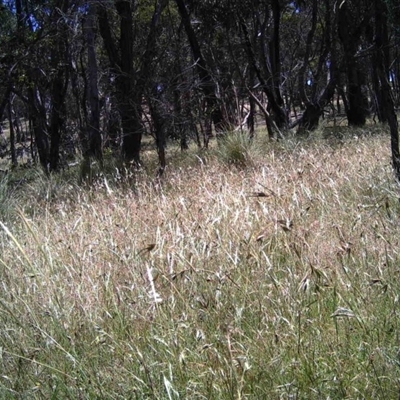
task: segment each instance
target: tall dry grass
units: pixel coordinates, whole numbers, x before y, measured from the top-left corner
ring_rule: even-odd
[[[399,292],[399,191],[391,174],[388,139],[385,135],[351,136],[339,141],[319,140],[267,143],[257,142],[245,148],[246,156],[238,164],[226,144],[207,154],[190,153],[172,164],[163,180],[155,182],[144,174],[124,186],[99,178],[93,189],[38,178],[22,192],[11,216],[4,219],[1,232],[0,353],[0,398],[37,398],[278,399],[386,399],[400,397]],[[49,186],[56,192],[47,196]]]

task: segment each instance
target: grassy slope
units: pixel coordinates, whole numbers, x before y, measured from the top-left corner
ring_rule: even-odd
[[[7,207],[8,227],[1,230],[0,267],[0,398],[58,398],[257,399],[390,399],[399,397],[400,342],[399,337],[399,193],[391,175],[388,137],[378,135],[330,144],[324,141],[247,146],[244,159],[233,143],[207,155],[182,157],[159,184],[140,177],[133,190],[106,187],[101,178],[96,191],[38,178],[11,205],[5,193],[1,198],[3,207]],[[241,161],[240,167],[226,165],[230,159]],[[15,204],[22,210],[16,218]],[[51,196],[61,188],[61,196]]]

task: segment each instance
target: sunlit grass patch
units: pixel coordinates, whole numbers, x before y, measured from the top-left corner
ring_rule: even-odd
[[[21,193],[42,193],[42,201],[19,199],[19,218],[3,225],[0,235],[0,270],[2,277],[0,301],[1,396],[39,398],[205,398],[209,399],[270,398],[397,398],[399,390],[398,300],[399,284],[399,191],[391,175],[388,137],[376,136],[348,138],[343,145],[308,140],[289,143],[269,143],[267,152],[249,146],[251,168],[230,167],[211,152],[202,158],[201,153],[189,154],[170,166],[161,181],[142,174],[131,191],[121,183],[108,187],[101,181],[91,189],[73,184],[63,186],[62,197],[46,195],[59,184],[54,181],[46,190],[45,179]]]

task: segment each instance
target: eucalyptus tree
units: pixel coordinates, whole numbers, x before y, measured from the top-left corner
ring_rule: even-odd
[[[226,123],[223,116],[220,102],[217,95],[217,86],[211,75],[209,61],[205,58],[203,50],[196,34],[188,7],[185,0],[175,0],[181,17],[182,21],[193,55],[196,65],[200,81],[201,81],[200,88],[204,95],[207,111],[206,111],[210,116],[216,130],[217,131],[222,131]],[[209,125],[209,129],[206,133],[206,146],[208,145],[208,141],[212,134],[211,131],[211,125]]]
[[[357,126],[364,125],[369,112],[366,88],[367,82],[367,72],[365,66],[366,54],[365,50],[367,46],[365,35],[371,24],[371,19],[373,15],[373,2],[366,0],[347,0],[340,3],[338,7],[338,31],[343,53],[343,62],[346,80],[346,93],[348,106],[346,112],[349,125]]]
[[[69,80],[68,55],[70,40],[69,18],[75,4],[67,0],[54,0],[46,2],[15,0],[16,21],[16,61],[14,65],[15,74],[11,79],[12,90],[29,106],[29,117],[39,155],[40,163],[47,172],[58,169],[61,137],[65,127],[65,102]]]
[[[98,64],[96,52],[96,10],[95,3],[92,2],[87,5],[87,14],[83,29],[85,30],[87,53],[87,78],[88,82],[87,89],[87,96],[90,109],[90,117],[88,122],[87,135],[87,140],[88,142],[84,150],[85,156],[90,163],[90,158],[93,157],[100,161],[102,160],[102,140],[100,132],[100,107],[98,81]]]
[[[81,1],[65,0],[48,0],[44,1],[32,0],[17,0],[6,2],[2,5],[8,12],[9,17],[12,21],[11,30],[7,32],[9,46],[4,61],[3,66],[7,65],[8,71],[7,75],[8,92],[13,94],[13,104],[22,102],[26,105],[27,111],[25,118],[29,121],[29,125],[40,162],[47,173],[59,169],[61,162],[61,152],[74,124],[74,116],[69,112],[71,101],[68,101],[70,88],[72,67],[74,63],[72,50],[75,46],[76,32],[81,29],[80,18],[84,10]],[[16,94],[18,102],[14,101]],[[11,107],[9,114],[13,112]]]
[[[374,58],[379,84],[378,88],[381,101],[381,105],[385,110],[387,121],[390,129],[391,143],[392,164],[396,178],[400,182],[400,148],[398,122],[395,111],[391,87],[389,82],[390,78],[390,70],[388,60],[388,55],[387,50],[389,46],[388,25],[388,12],[387,3],[383,0],[374,0],[374,39],[375,37],[374,50],[375,56]]]
[[[268,100],[268,112],[271,112],[275,124],[278,129],[286,129],[289,123],[288,114],[284,104],[282,93],[281,46],[281,20],[284,9],[288,2],[281,2],[278,0],[258,0],[248,4],[250,12],[249,18],[245,20],[242,9],[238,8],[238,19],[243,37],[244,48],[248,57],[248,61],[260,85]]]
[[[14,67],[13,63],[14,59],[12,55],[12,49],[15,45],[15,19],[10,9],[4,5],[3,0],[1,0],[0,3],[0,123],[1,121],[8,102],[11,91],[10,76],[12,74]],[[1,132],[1,126],[0,128],[0,134]]]
[[[389,44],[391,52],[390,71],[391,75],[390,80],[393,86],[393,96],[395,103],[395,107],[400,107],[400,3],[396,0],[384,0],[388,11],[387,15],[388,17],[388,23],[391,32],[389,36],[390,42]]]
[[[133,161],[140,165],[140,154],[143,131],[142,116],[143,118],[142,98],[155,61],[156,45],[159,32],[161,15],[169,0],[157,0],[154,5],[150,7],[152,11],[150,20],[144,25],[140,22],[138,11],[143,4],[135,0],[116,0],[112,9],[110,2],[97,2],[97,11],[100,31],[109,61],[115,84],[116,97],[123,131],[122,146],[122,153],[125,161]],[[110,13],[117,11],[113,18],[118,19],[119,29],[119,37],[110,22]],[[134,27],[139,25],[144,29],[141,33]],[[150,6],[145,3],[146,8]]]
[[[298,132],[311,131],[317,128],[324,109],[331,100],[334,94],[337,82],[338,66],[336,36],[336,27],[337,15],[335,2],[331,0],[324,0],[322,3],[315,0],[301,2],[304,9],[300,9],[298,13],[305,13],[310,12],[305,17],[309,27],[305,37],[303,49],[303,56],[299,60],[300,66],[298,74],[298,92],[301,100],[305,108],[301,118],[298,120],[299,126]]]

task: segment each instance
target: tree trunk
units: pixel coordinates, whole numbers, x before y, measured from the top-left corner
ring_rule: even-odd
[[[265,79],[259,66],[258,65],[252,46],[248,30],[245,21],[243,17],[239,17],[240,21],[241,28],[244,35],[245,47],[246,52],[250,63],[254,69],[256,75],[260,83],[262,88],[268,99],[268,106],[272,111],[275,122],[278,129],[283,129],[287,127],[289,122],[288,117],[284,109],[280,104],[279,100],[274,93],[274,89],[273,84],[271,79]]]
[[[100,131],[100,111],[98,85],[98,73],[97,60],[95,46],[95,14],[96,16],[95,7],[93,4],[89,4],[88,8],[88,12],[85,29],[86,30],[87,54],[88,85],[87,90],[87,97],[89,102],[90,114],[88,129],[88,148],[87,146],[85,157],[89,158],[93,157],[101,162],[102,158],[102,141]]]
[[[143,93],[148,79],[151,75],[151,68],[155,51],[157,36],[157,29],[159,25],[161,13],[167,4],[168,0],[157,1],[151,23],[145,51],[142,60],[141,70],[137,73],[135,86],[133,44],[134,40],[133,29],[133,10],[135,3],[128,0],[117,0],[115,4],[120,20],[120,35],[118,48],[114,42],[106,10],[103,5],[98,5],[99,28],[103,41],[116,81],[118,110],[120,115],[123,135],[122,140],[122,153],[126,162],[132,161],[136,164],[140,165],[140,154],[143,129],[141,118],[142,114],[141,105]]]
[[[50,150],[50,171],[55,171],[59,169],[61,134],[64,122],[65,110],[65,103],[66,87],[68,83],[68,75],[66,74],[65,67],[58,66],[58,69],[55,77],[52,83],[51,104],[50,129],[49,130],[51,143]]]
[[[201,81],[201,89],[203,92],[206,102],[207,109],[206,113],[210,115],[216,131],[219,132],[223,131],[226,127],[226,123],[224,120],[222,111],[216,94],[217,92],[217,88],[210,75],[207,63],[202,53],[201,49],[191,22],[190,16],[186,8],[184,0],[176,0],[177,5],[190,45],[196,64],[198,73]]]
[[[347,1],[342,3],[338,11],[338,27],[339,37],[343,47],[344,53],[344,57],[346,68],[348,105],[347,116],[349,126],[360,126],[365,125],[366,119],[368,112],[368,101],[362,89],[364,83],[364,75],[359,66],[356,56],[361,34],[361,22],[357,21],[358,26],[353,27],[355,22],[349,13]]]
[[[133,56],[133,43],[134,39],[133,32],[133,12],[131,2],[124,0],[118,0],[115,4],[118,13],[120,17],[120,54],[119,63],[120,71],[117,76],[119,100],[119,104],[123,134],[122,147],[122,152],[123,156],[126,161],[133,161],[140,165],[140,154],[142,135],[142,125],[140,119],[139,104],[137,104],[141,99],[134,95]]]
[[[9,99],[11,92],[11,85],[8,85],[8,86],[5,91],[4,95],[0,104],[0,123],[1,123],[3,116],[4,112],[9,101]]]
[[[158,172],[158,176],[160,176],[164,173],[166,165],[166,156],[165,152],[166,142],[166,137],[167,121],[165,113],[162,106],[162,102],[161,95],[156,88],[153,89],[151,98],[148,98],[148,102],[153,123],[156,139],[156,144],[159,161],[160,166]]]
[[[140,154],[142,134],[142,126],[140,118],[140,106],[135,100],[141,101],[139,96],[134,97],[133,54],[133,12],[131,2],[126,0],[119,0],[114,3],[120,18],[120,35],[118,48],[115,44],[112,33],[105,4],[98,3],[97,11],[98,15],[100,32],[103,40],[104,46],[108,56],[115,79],[116,95],[118,110],[121,118],[122,134],[122,154],[126,162],[133,161],[137,164],[140,164]]]
[[[308,103],[304,112],[301,119],[299,126],[298,133],[301,134],[307,131],[313,131],[318,128],[320,118],[322,114],[322,108],[317,104],[312,103]]]
[[[40,163],[45,172],[48,173],[49,171],[50,155],[50,147],[48,133],[48,129],[46,121],[46,111],[44,107],[41,103],[37,94],[38,89],[33,86],[28,88],[28,95],[29,115],[34,135],[36,147],[37,147],[39,158]]]
[[[326,10],[325,15],[324,49],[321,52],[318,64],[322,65],[327,63],[329,54],[329,76],[327,84],[319,94],[314,88],[310,99],[305,90],[306,72],[306,68],[311,50],[313,39],[317,24],[317,0],[313,0],[312,19],[311,27],[306,40],[306,49],[303,61],[303,66],[299,73],[299,91],[302,102],[305,104],[305,110],[299,122],[298,133],[303,133],[306,131],[312,131],[318,128],[319,121],[327,104],[330,102],[334,95],[337,79],[336,55],[335,46],[333,42],[332,21],[332,9],[330,0],[325,0],[325,6]]]
[[[272,0],[271,4],[272,8],[273,27],[272,36],[269,45],[271,72],[274,94],[280,107],[283,108],[284,106],[284,102],[281,93],[281,88],[280,90],[282,79],[281,65],[280,48],[281,44],[280,37],[281,6],[279,0]]]
[[[12,118],[12,108],[11,99],[10,97],[8,104],[8,112],[9,122],[10,138],[10,142],[11,162],[13,167],[16,167],[17,165],[16,147],[15,144],[15,135],[14,126]]]
[[[383,0],[375,0],[375,44],[376,60],[381,60],[377,65],[377,74],[380,82],[380,94],[382,101],[382,105],[386,111],[387,119],[390,128],[391,144],[392,164],[396,178],[400,183],[400,156],[398,123],[394,107],[394,104],[389,81],[389,76],[388,63],[384,61],[386,58],[384,52],[388,48],[389,42],[387,31],[387,8]]]
[[[253,138],[255,133],[255,129],[256,109],[256,102],[254,98],[250,94],[249,99],[249,105],[250,107],[249,114],[247,122],[250,138]],[[249,75],[250,87],[254,87],[255,81],[255,75],[254,70],[251,66],[249,69]]]
[[[60,0],[53,11],[54,23],[57,29],[51,54],[51,64],[54,71],[56,71],[51,81],[51,89],[50,100],[51,104],[50,127],[49,131],[50,135],[50,171],[55,171],[59,169],[61,134],[64,125],[65,109],[65,100],[69,78],[69,72],[67,67],[68,63],[68,32],[69,28],[62,18],[68,10],[69,2],[65,0]]]

